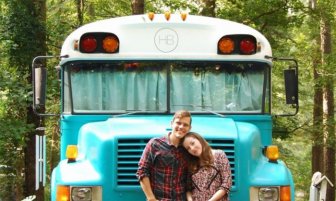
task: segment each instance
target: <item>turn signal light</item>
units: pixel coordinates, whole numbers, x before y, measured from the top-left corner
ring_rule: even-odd
[[[256,39],[254,36],[250,35],[226,35],[221,38],[218,42],[217,51],[218,49],[218,54],[245,55],[255,54],[257,51],[257,44]]]
[[[225,54],[229,54],[233,52],[234,50],[234,45],[235,45],[233,40],[231,38],[227,37],[224,37],[220,39],[218,43],[218,48],[221,53]]]
[[[109,53],[115,53],[119,46],[119,42],[117,37],[115,36],[108,36],[103,39],[103,43],[102,45],[104,50]]]
[[[80,38],[79,45],[79,51],[83,53],[117,53],[119,50],[119,40],[117,36],[111,33],[86,33]]]
[[[70,187],[68,186],[57,186],[56,199],[56,201],[70,201]]]
[[[274,145],[271,145],[267,147],[266,150],[266,157],[271,161],[276,161],[279,157],[279,151],[278,146]]]
[[[290,186],[281,186],[280,189],[280,201],[291,201],[291,195]]]
[[[66,151],[66,156],[69,161],[75,161],[78,155],[78,147],[75,145],[68,145]]]

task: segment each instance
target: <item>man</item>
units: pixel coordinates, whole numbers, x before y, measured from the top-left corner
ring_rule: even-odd
[[[187,173],[188,169],[187,164],[187,152],[179,145],[181,139],[191,130],[191,116],[189,112],[184,110],[176,111],[171,123],[172,131],[166,136],[151,139],[147,144],[144,150],[141,158],[139,162],[139,167],[136,174],[140,182],[140,184],[146,197],[147,201],[186,201],[186,191]]]

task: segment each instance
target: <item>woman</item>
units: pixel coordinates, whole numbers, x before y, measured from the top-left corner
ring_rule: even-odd
[[[183,146],[191,155],[191,159],[189,163],[189,170],[191,178],[191,191],[187,194],[188,201],[229,201],[229,194],[232,183],[231,172],[229,162],[224,151],[220,150],[213,150],[209,145],[205,139],[198,134],[193,132],[187,133],[181,142]]]

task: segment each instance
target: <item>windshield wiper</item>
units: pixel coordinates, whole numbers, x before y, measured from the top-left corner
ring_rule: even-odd
[[[145,112],[142,110],[126,110],[124,111],[125,113],[114,115],[111,117],[114,118],[125,116],[126,116],[138,113]]]
[[[202,110],[203,111],[208,112],[221,117],[225,118],[226,116],[222,114],[215,112],[211,110],[207,110],[204,108],[211,108],[211,106],[198,105],[190,104],[180,104],[178,105],[171,105],[174,106],[181,106],[185,107],[188,106],[186,107],[201,108]]]
[[[126,116],[140,113],[162,113],[165,111],[154,111],[138,110],[125,110],[121,112],[125,112],[124,113],[113,115],[112,114],[112,118],[114,118]]]

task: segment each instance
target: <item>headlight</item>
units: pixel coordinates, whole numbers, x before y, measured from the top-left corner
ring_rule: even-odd
[[[73,187],[71,191],[71,193],[72,201],[92,201],[92,188],[90,187]]]
[[[259,191],[258,193],[259,201],[278,201],[279,199],[279,192],[277,187],[261,187],[260,186]]]
[[[102,199],[102,186],[77,186],[63,185],[59,185],[57,186],[56,199],[58,201],[101,201]]]

